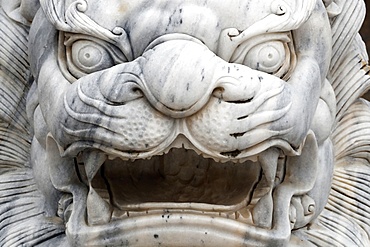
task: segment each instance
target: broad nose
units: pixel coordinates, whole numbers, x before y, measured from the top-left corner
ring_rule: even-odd
[[[147,51],[143,54],[144,59],[140,60],[143,75],[145,82],[147,92],[144,93],[153,106],[158,110],[165,114],[174,118],[183,118],[191,115],[203,108],[208,101],[210,97],[214,96],[227,101],[239,102],[251,100],[254,96],[260,87],[258,76],[254,76],[254,71],[242,65],[228,63],[217,56],[204,45],[193,41],[177,40],[172,40],[160,44]]]

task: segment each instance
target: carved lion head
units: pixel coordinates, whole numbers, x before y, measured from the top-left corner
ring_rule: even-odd
[[[34,133],[30,157],[36,183],[45,201],[43,209],[47,217],[58,217],[65,227],[65,243],[75,246],[281,246],[312,243],[301,231],[315,224],[328,202],[336,160],[334,150],[335,142],[332,133],[337,130],[340,92],[334,85],[339,55],[345,52],[337,50],[334,21],[341,13],[340,4],[332,1],[311,0],[223,1],[146,1],[40,0],[40,8],[32,21],[29,32],[29,55],[30,69],[34,81],[27,98],[27,111]]]

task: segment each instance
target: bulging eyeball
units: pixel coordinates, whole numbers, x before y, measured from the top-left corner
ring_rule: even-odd
[[[80,40],[73,43],[71,51],[71,61],[76,68],[86,73],[90,73],[99,70],[103,69],[108,68],[114,65],[114,61],[113,60],[105,48],[98,44],[94,42],[84,40]]]
[[[270,42],[260,44],[252,48],[247,54],[243,62],[243,64],[253,69],[259,70],[268,73],[274,73],[279,70],[280,67],[282,67],[286,59],[286,51],[283,43],[278,41]]]
[[[231,63],[236,63],[245,65],[252,69],[270,74],[285,80],[289,79],[296,65],[296,55],[292,36],[290,32],[286,32],[282,33],[275,33],[259,35],[246,40],[240,44],[234,52],[230,60]]]

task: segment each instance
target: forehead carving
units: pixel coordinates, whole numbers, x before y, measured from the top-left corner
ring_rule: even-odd
[[[128,40],[126,31],[133,32],[131,39],[135,39],[135,32],[148,32],[147,36],[151,34],[150,28],[156,25],[160,32],[172,28],[168,26],[181,26],[172,30],[197,36],[199,31],[205,29],[205,32],[218,32],[223,29],[223,36],[228,39],[232,39],[236,43],[264,33],[281,32],[295,30],[309,18],[316,4],[316,0],[302,1],[289,1],[277,0],[258,3],[254,1],[247,1],[239,6],[233,6],[237,3],[221,3],[217,1],[209,1],[207,10],[197,6],[199,1],[188,2],[172,1],[166,4],[166,8],[162,8],[159,2],[136,1],[132,2],[112,1],[109,6],[100,6],[96,2],[83,0],[71,1],[54,1],[40,0],[41,5],[48,18],[58,30],[69,32],[86,34],[112,42],[124,47]],[[196,25],[197,31],[192,31],[189,25],[195,26],[193,22],[186,23],[186,15],[193,20],[200,20]],[[93,12],[97,8],[108,11],[113,18],[107,19],[105,11]],[[176,23],[176,11],[181,12],[181,22]],[[232,13],[229,17],[224,15],[224,9],[232,9]],[[259,8],[261,12],[256,15],[255,8]],[[164,35],[161,33],[154,33],[152,38],[159,35]],[[167,9],[173,9],[175,13],[169,13]],[[138,39],[143,39],[140,33]],[[204,23],[201,19],[207,19]],[[211,21],[213,16],[215,20]],[[207,43],[208,39],[203,41]]]
[[[264,16],[259,15],[259,19],[265,20],[256,27],[251,29],[258,33],[265,32],[284,31],[293,30],[297,28],[305,21],[309,18],[316,4],[316,0],[300,1],[294,1],[274,0],[256,4],[262,8],[262,13],[265,12]],[[69,1],[53,1],[40,0],[41,6],[51,22],[60,30],[74,32],[81,32],[82,28],[89,30],[96,28],[96,26],[91,26],[92,22],[84,13],[88,11],[89,4],[99,4],[92,1],[83,0]],[[148,9],[150,9],[159,4],[154,0],[151,5],[144,1],[136,1],[135,3],[122,1],[111,1],[112,6],[107,9],[116,8],[120,9],[113,9],[121,15],[126,17],[128,13],[134,10],[139,10],[144,12]],[[246,1],[239,7],[243,10],[235,10],[234,15],[241,19],[245,20],[242,15],[255,15],[253,8],[256,3],[252,1]],[[216,13],[220,15],[220,9],[226,5],[215,1],[209,1],[208,6]],[[198,5],[198,1],[192,1],[185,4],[180,2],[173,1],[173,3],[165,3],[174,6],[179,6],[179,8],[185,8],[188,6]],[[235,4],[229,3],[232,9]],[[99,20],[99,13],[98,18],[94,17]],[[115,18],[117,16],[113,14]]]

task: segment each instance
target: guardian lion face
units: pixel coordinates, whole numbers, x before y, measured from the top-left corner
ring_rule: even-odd
[[[104,1],[82,0],[61,2],[40,0],[42,9],[34,18],[30,32],[30,55],[31,69],[35,79],[34,90],[30,95],[29,108],[32,113],[36,139],[33,143],[32,157],[36,179],[47,201],[45,209],[50,215],[57,213],[65,221],[67,239],[71,245],[123,246],[244,246],[285,245],[296,241],[291,232],[309,224],[321,213],[329,195],[333,165],[333,152],[330,138],[336,110],[334,92],[326,78],[331,58],[331,29],[326,8],[321,0],[297,1],[266,0],[224,1],[128,1],[120,0]]]

